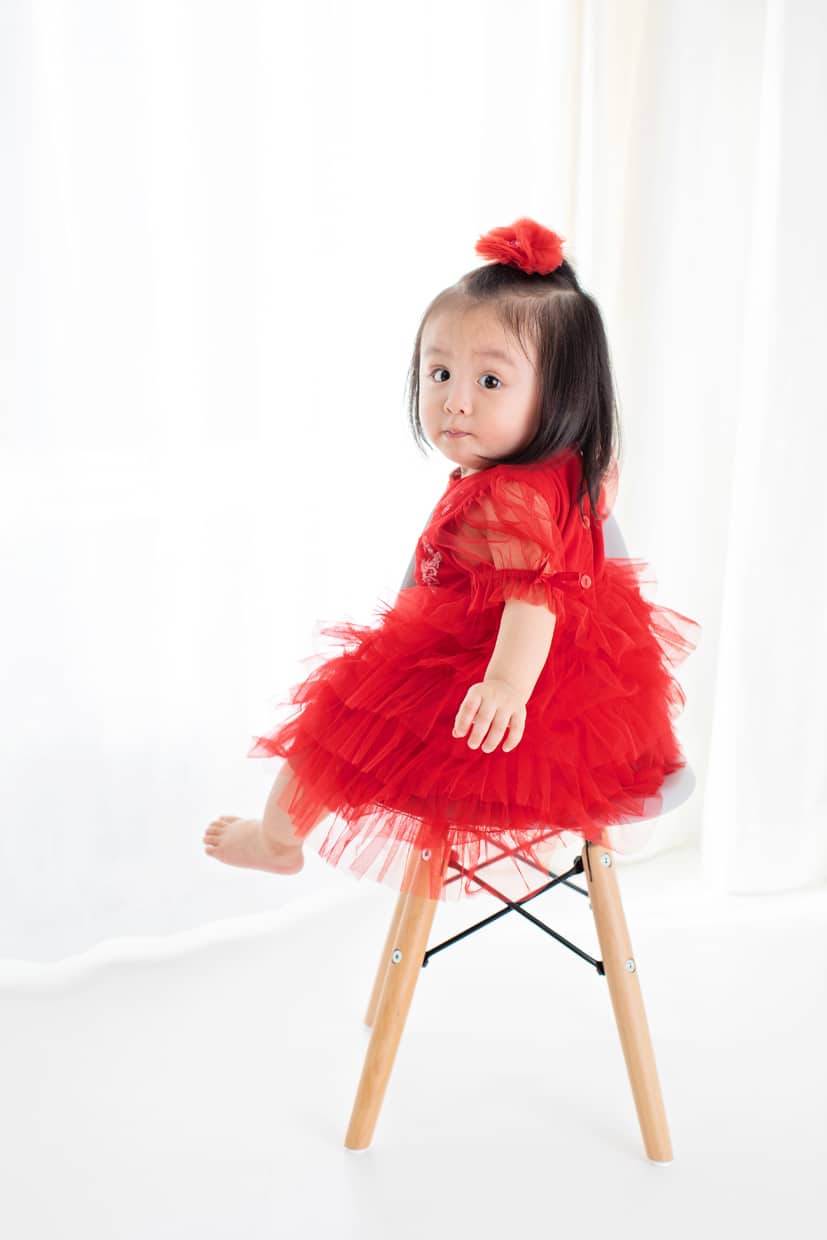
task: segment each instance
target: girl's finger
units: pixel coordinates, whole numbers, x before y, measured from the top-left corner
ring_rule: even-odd
[[[484,752],[492,752],[499,744],[502,740],[507,730],[510,717],[508,711],[500,710],[497,713],[482,747]]]
[[[477,748],[485,738],[489,731],[497,713],[494,709],[490,708],[484,712],[480,710],[468,741],[468,745],[472,748]]]
[[[466,698],[463,702],[455,718],[453,729],[454,736],[464,736],[473,720],[478,708],[479,703],[477,699]]]
[[[482,751],[488,753],[493,752],[499,744],[504,734],[504,730],[500,729],[491,729],[482,746]]]
[[[475,749],[479,747],[487,733],[488,729],[488,725],[481,726],[478,718],[471,732],[467,743],[470,748]]]
[[[507,740],[503,744],[503,750],[507,752],[515,748],[522,738],[524,730],[523,725],[515,720],[510,727]]]

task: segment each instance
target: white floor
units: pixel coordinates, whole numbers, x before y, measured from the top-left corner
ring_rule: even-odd
[[[12,1240],[141,1240],[234,1238],[498,1237],[522,1228],[530,1235],[595,1237],[604,1227],[635,1238],[822,1236],[825,1212],[822,1177],[827,1158],[826,971],[827,889],[763,896],[717,896],[700,883],[697,854],[687,849],[618,870],[672,1137],[675,1161],[659,1167],[645,1157],[607,989],[595,969],[513,912],[438,955],[422,971],[370,1149],[346,1151],[343,1142],[369,1032],[362,1019],[395,899],[386,887],[343,880],[338,904],[330,908],[330,887],[275,913],[159,939],[118,939],[69,960],[2,975],[0,1226]],[[600,955],[586,898],[559,887],[529,905],[532,912],[595,957]],[[429,946],[502,906],[487,896],[438,908]],[[310,854],[306,869],[325,864]]]

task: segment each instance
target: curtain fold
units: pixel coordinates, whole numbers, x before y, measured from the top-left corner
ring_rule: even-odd
[[[432,295],[474,265],[476,236],[526,213],[561,232],[584,287],[597,298],[607,325],[623,432],[616,517],[630,554],[652,564],[654,599],[701,622],[701,644],[679,674],[688,699],[679,732],[698,784],[692,799],[661,820],[646,853],[697,846],[709,884],[743,894],[824,884],[826,868],[824,510],[819,479],[827,445],[820,376],[827,256],[820,118],[827,114],[827,9],[799,3],[561,0],[478,5],[460,0],[391,11],[378,4],[309,3],[291,12],[262,3],[10,2],[0,39],[3,313],[0,322],[0,553],[6,603],[0,619],[0,774],[5,795],[0,961],[57,959],[122,935],[167,934],[305,899],[311,882],[339,894],[342,877],[313,866],[293,885],[218,865],[201,851],[205,824],[220,813],[260,814],[277,767],[245,759],[250,737],[269,725],[271,707],[314,661],[320,628],[343,619],[369,622],[377,600],[392,598],[447,474],[446,458],[419,456],[405,422],[404,385],[416,321]]]

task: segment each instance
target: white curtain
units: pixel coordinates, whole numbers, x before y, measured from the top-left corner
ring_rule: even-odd
[[[371,620],[378,601],[394,598],[421,528],[447,479],[448,461],[418,454],[405,424],[404,383],[418,317],[433,294],[479,262],[473,246],[480,233],[528,214],[562,233],[582,282],[601,304],[609,333],[624,435],[617,517],[631,554],[652,564],[655,599],[701,622],[700,646],[679,671],[688,702],[677,729],[698,783],[694,797],[660,823],[648,851],[697,845],[709,883],[737,893],[809,886],[825,881],[825,521],[820,482],[826,443],[821,367],[827,251],[821,127],[826,108],[827,9],[814,2],[429,2],[410,7],[311,0],[301,5],[192,0],[4,0],[0,9],[2,522],[0,963],[57,960],[117,936],[163,935],[309,898],[343,898],[355,881],[309,861],[298,880],[235,870],[204,856],[200,837],[218,813],[259,814],[280,763],[246,758],[247,747],[316,653],[325,620]]]

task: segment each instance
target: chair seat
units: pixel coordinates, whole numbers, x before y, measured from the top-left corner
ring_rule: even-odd
[[[695,787],[696,781],[693,769],[688,764],[682,768],[665,776],[658,793],[645,799],[642,812],[619,820],[623,822],[633,822],[661,817],[674,810],[690,798]]]

